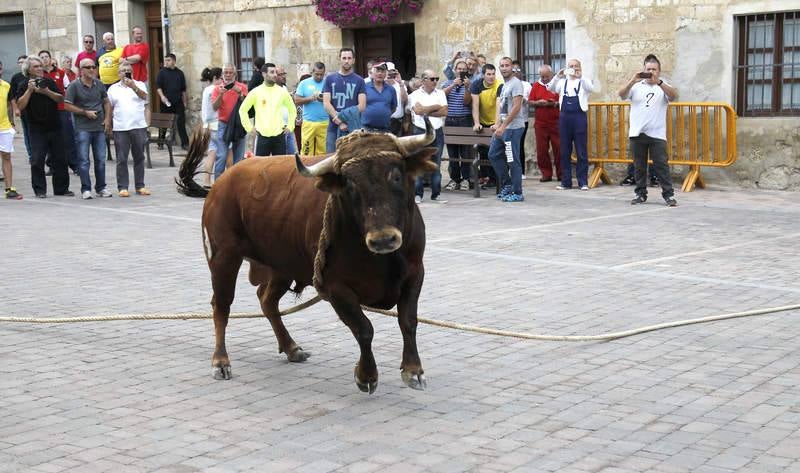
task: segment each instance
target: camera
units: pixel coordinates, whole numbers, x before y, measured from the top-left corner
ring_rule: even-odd
[[[465,81],[469,76],[468,72],[461,72],[460,75],[460,79],[463,81]]]
[[[231,82],[227,84],[223,87],[227,90],[231,90],[234,87],[235,83],[236,82]]]
[[[323,99],[323,95],[324,94],[320,93],[317,95],[317,99],[320,101],[324,100]]]
[[[124,74],[127,79],[132,79],[132,73],[130,72],[125,72],[125,74]]]
[[[45,86],[45,80],[42,78],[36,78],[34,81],[34,83],[37,88],[41,88]]]
[[[564,70],[565,74],[569,76],[573,76],[575,75],[575,71],[573,67],[572,69],[571,67]]]
[[[640,72],[639,74],[638,72],[638,77],[644,79],[648,79],[652,77],[652,73],[650,72]]]

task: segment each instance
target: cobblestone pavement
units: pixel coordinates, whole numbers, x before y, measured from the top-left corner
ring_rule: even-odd
[[[354,339],[325,302],[285,320],[295,339],[314,355],[305,364],[290,364],[278,352],[269,324],[260,319],[232,320],[227,331],[234,378],[225,382],[211,379],[212,321],[91,322],[67,325],[0,324],[0,354],[6,365],[0,385],[0,472],[365,472],[759,472],[800,472],[800,310],[677,328],[604,343],[535,342],[420,326],[418,342],[429,385],[424,393],[405,388],[400,378],[401,337],[395,320],[371,313],[381,382],[374,396],[359,392],[351,375],[358,351]],[[449,192],[447,204],[421,204],[428,230],[427,275],[420,303],[420,316],[524,332],[562,334],[596,334],[674,320],[799,303],[800,194],[718,188],[678,194],[679,208],[667,208],[653,189],[648,204],[631,207],[632,189],[606,185],[588,192],[560,191],[532,179],[525,181],[526,202],[510,204]],[[198,223],[203,201],[177,195],[164,153],[155,154],[156,168],[146,172],[153,196],[123,199],[33,198],[22,152],[14,155],[16,183],[25,200],[0,202],[3,315],[61,316],[209,311],[210,287]],[[233,312],[258,312],[257,300],[243,268]],[[106,171],[113,189],[113,162]]]

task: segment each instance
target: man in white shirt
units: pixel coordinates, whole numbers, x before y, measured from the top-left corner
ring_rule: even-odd
[[[435,139],[431,146],[437,147],[437,152],[430,157],[436,165],[436,170],[431,175],[431,202],[446,203],[440,198],[441,186],[441,173],[439,169],[441,164],[441,157],[444,144],[443,127],[448,108],[446,96],[442,90],[437,88],[439,77],[434,75],[433,70],[425,70],[422,75],[422,85],[409,96],[409,107],[412,113],[413,129],[412,134],[425,134],[425,124],[423,116],[427,115],[435,132]],[[419,176],[416,180],[415,191],[415,202],[419,204],[423,199],[424,192],[423,177]]]
[[[677,206],[672,185],[666,150],[666,121],[669,102],[677,98],[677,90],[660,78],[661,67],[656,55],[650,54],[644,59],[644,70],[636,72],[626,85],[621,88],[618,93],[621,99],[631,101],[631,107],[629,123],[629,137],[634,160],[636,185],[635,189],[636,197],[630,202],[633,206],[647,201],[647,167],[648,153],[653,162],[653,169],[662,188],[662,196],[669,207]]]
[[[394,63],[387,61],[388,71],[387,78],[385,82],[395,89],[397,97],[397,107],[391,115],[390,124],[390,132],[394,134],[398,137],[402,135],[402,124],[405,113],[405,108],[408,101],[408,96],[405,82],[402,78]]]
[[[123,63],[119,66],[119,81],[110,86],[108,90],[108,97],[112,107],[112,127],[117,158],[116,173],[119,197],[129,197],[129,182],[127,161],[129,153],[133,155],[134,165],[134,181],[136,194],[144,196],[150,195],[150,191],[145,187],[144,178],[144,150],[147,140],[147,114],[148,94],[146,84],[132,79],[132,69],[131,64]]]

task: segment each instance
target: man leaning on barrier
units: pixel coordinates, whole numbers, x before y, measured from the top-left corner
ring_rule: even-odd
[[[656,55],[650,54],[643,60],[644,70],[636,72],[626,85],[621,88],[618,93],[621,99],[631,101],[629,136],[635,166],[636,196],[631,202],[633,206],[647,201],[647,169],[648,153],[653,162],[653,168],[662,188],[662,196],[668,206],[673,207],[677,205],[672,184],[666,151],[666,128],[667,110],[669,102],[677,98],[677,90],[660,77],[661,67]]]

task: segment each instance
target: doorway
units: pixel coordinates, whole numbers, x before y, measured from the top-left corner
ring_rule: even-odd
[[[148,64],[148,74],[149,104],[151,112],[158,112],[160,109],[160,97],[156,92],[156,77],[163,65],[163,59],[164,53],[162,24],[161,5],[160,1],[150,1],[145,3],[145,16],[146,40],[150,47],[150,56]]]
[[[22,13],[0,15],[0,60],[4,65],[6,81],[10,80],[11,76],[18,72],[17,65],[17,57],[27,53],[26,42],[24,27],[24,18]]]
[[[416,60],[414,24],[393,25],[374,28],[360,28],[352,30],[356,55],[356,71],[364,77],[368,77],[366,65],[368,61],[389,61],[393,62],[401,75],[406,80],[416,74]]]

